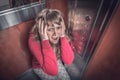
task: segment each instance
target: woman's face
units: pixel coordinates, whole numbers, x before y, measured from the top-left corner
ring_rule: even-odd
[[[49,25],[47,29],[47,34],[49,39],[52,44],[57,44],[59,41],[60,37],[62,33],[62,26],[56,23],[51,24],[53,23],[52,22],[48,22]]]

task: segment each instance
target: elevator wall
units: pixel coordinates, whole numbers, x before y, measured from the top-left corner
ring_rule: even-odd
[[[120,25],[119,27],[120,23],[119,21],[120,17],[120,14],[119,16],[120,12],[119,13],[120,9],[120,5],[119,5],[115,12],[114,13],[114,14],[109,24],[108,23],[108,28],[106,29],[102,38],[99,44],[97,49],[94,54],[94,55],[91,60],[88,66],[84,75],[83,80],[120,80],[120,65],[119,61],[120,57]]]

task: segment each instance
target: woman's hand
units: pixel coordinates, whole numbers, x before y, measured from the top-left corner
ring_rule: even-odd
[[[65,35],[65,24],[63,18],[61,22],[62,30],[61,37],[64,37]]]
[[[47,29],[47,24],[45,24],[45,21],[41,19],[40,18],[38,25],[38,29],[40,36],[42,40],[48,40]]]

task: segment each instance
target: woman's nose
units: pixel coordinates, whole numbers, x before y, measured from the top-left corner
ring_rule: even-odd
[[[57,36],[57,31],[58,30],[54,29],[54,35]]]

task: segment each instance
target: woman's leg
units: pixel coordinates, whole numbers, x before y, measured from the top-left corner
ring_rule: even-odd
[[[59,72],[57,78],[58,76],[58,80],[70,80],[70,77],[67,72],[64,65],[63,64],[61,60],[58,60],[58,64]]]
[[[58,60],[58,75],[54,76],[51,76],[43,72],[44,71],[40,68],[34,69],[32,70],[43,80],[70,80],[70,78],[66,70],[64,65],[63,64],[61,60]]]
[[[36,68],[38,69],[33,69],[34,72],[39,76],[41,80],[58,80],[56,76],[51,76],[43,72],[41,68]]]

